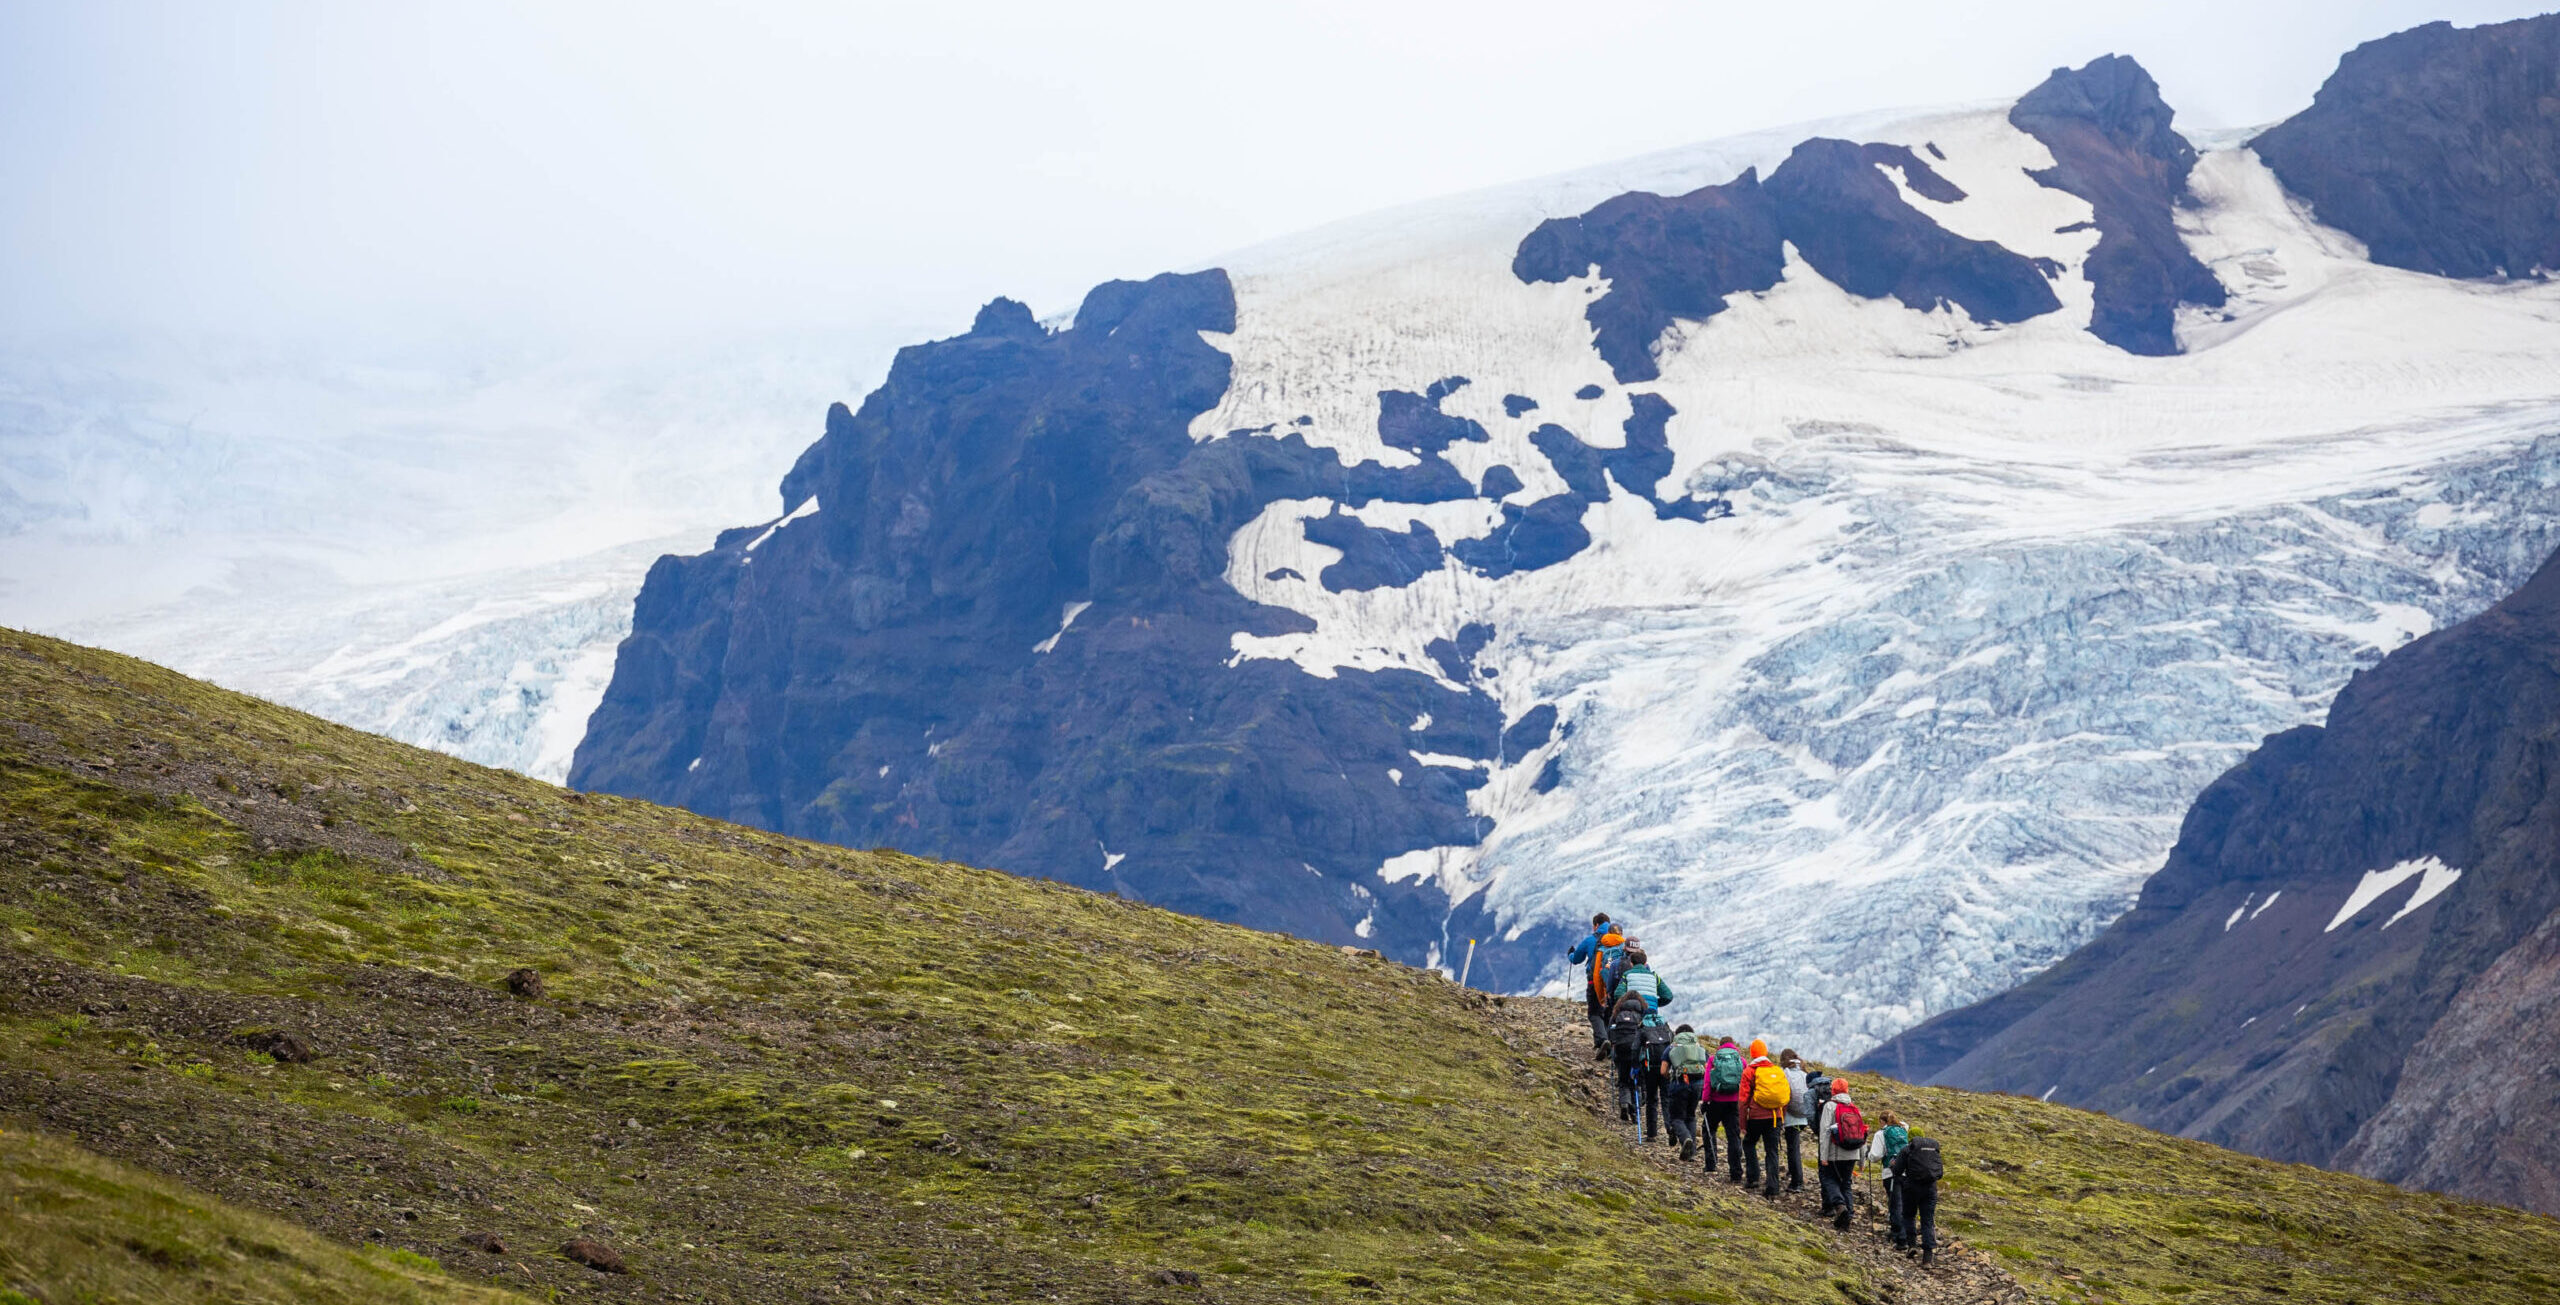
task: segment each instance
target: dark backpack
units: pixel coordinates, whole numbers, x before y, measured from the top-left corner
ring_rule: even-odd
[[[1913,1137],[1897,1157],[1894,1168],[1897,1180],[1932,1186],[1943,1178],[1944,1166],[1938,1142],[1931,1137]]]
[[[1856,1149],[1864,1146],[1868,1138],[1868,1128],[1858,1107],[1853,1103],[1842,1101],[1834,1104],[1832,1108],[1831,1143],[1838,1149]]]
[[[1641,999],[1631,994],[1616,1005],[1610,1016],[1610,1039],[1613,1049],[1622,1059],[1635,1058],[1641,1049],[1646,1023],[1646,1013]]]
[[[1648,1019],[1640,1027],[1640,1061],[1649,1066],[1661,1064],[1667,1060],[1673,1039],[1673,1035],[1669,1027],[1658,1019]]]
[[[1807,1101],[1805,1118],[1818,1123],[1822,1107],[1831,1099],[1831,1079],[1826,1073],[1808,1069],[1806,1073]]]
[[[1712,1090],[1719,1093],[1737,1092],[1741,1086],[1743,1074],[1743,1059],[1738,1049],[1731,1046],[1720,1046],[1712,1053],[1709,1083]]]

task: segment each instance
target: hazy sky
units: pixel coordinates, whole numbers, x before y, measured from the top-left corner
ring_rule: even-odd
[[[593,4],[0,2],[0,330],[22,342],[78,331],[148,328],[332,338],[683,337],[810,329],[895,340],[961,329],[973,305],[1002,292],[1055,312],[1100,278],[1148,274],[1336,217],[1753,128],[1874,107],[2016,95],[2057,64],[2122,51],[2145,62],[2189,125],[2257,124],[2294,111],[2351,44],[2436,17],[2467,24],[2531,13],[2534,4],[2380,0],[2175,0],[2078,6],[2031,0],[1966,3],[1202,3]]]

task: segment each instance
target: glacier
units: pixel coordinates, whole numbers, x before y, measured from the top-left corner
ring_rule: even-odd
[[[1276,502],[1233,540],[1228,581],[1249,597],[1312,617],[1309,633],[1236,637],[1237,658],[1286,658],[1313,675],[1393,666],[1437,674],[1424,645],[1473,622],[1498,632],[1482,655],[1508,720],[1554,702],[1568,729],[1524,757],[1497,761],[1471,801],[1489,831],[1481,844],[1395,858],[1381,876],[1434,878],[1456,903],[1481,902],[1515,935],[1607,910],[1633,925],[1701,1028],[1764,1030],[1810,1053],[1848,1057],[1918,1020],[2015,985],[2095,934],[2162,860],[2195,793],[2268,734],[2317,719],[2346,678],[2407,640],[2477,612],[2524,580],[2560,537],[2560,288],[2454,281],[2380,267],[2284,193],[2238,135],[2204,141],[2180,235],[2229,292],[2225,309],[2181,312],[2178,356],[2136,357],[2089,336],[2089,284],[2062,276],[2063,312],[1999,327],[1845,294],[1790,256],[1782,283],[1656,342],[1661,379],[1634,387],[1670,400],[1675,484],[1735,507],[1723,520],[1667,520],[1626,494],[1589,509],[1590,548],[1548,569],[1489,578],[1453,560],[1406,587],[1335,592],[1313,580],[1340,552],[1307,540],[1303,522],[1336,510],[1326,500]],[[1924,149],[1966,199],[1903,198],[1954,232],[2076,269],[2096,239],[2087,203],[2028,177],[2053,160],[1998,105],[1790,129],[1366,219],[1224,260],[1238,288],[1234,386],[1194,437],[1285,426],[1352,459],[1411,460],[1377,438],[1378,392],[1468,377],[1444,405],[1491,434],[1446,453],[1471,479],[1500,464],[1523,476],[1522,503],[1562,488],[1528,434],[1552,420],[1603,446],[1631,413],[1629,394],[1594,352],[1582,307],[1608,283],[1522,284],[1509,265],[1525,230],[1631,188],[1677,193],[1770,165],[1815,130]],[[1352,508],[1366,525],[1463,539],[1491,528],[1495,503]],[[1484,974],[1497,987],[1566,992],[1563,972]]]

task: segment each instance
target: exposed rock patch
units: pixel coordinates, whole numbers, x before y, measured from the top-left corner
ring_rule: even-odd
[[[2560,89],[2560,14],[2463,29],[2439,21],[2363,44],[2344,56],[2309,108],[2258,136],[2251,145],[2289,190],[2309,201],[2318,219],[2362,239],[2376,263],[2454,277],[2534,277],[2560,267]]]

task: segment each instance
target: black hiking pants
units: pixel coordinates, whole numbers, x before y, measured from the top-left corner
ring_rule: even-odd
[[[1705,1168],[1711,1172],[1716,1168],[1716,1137],[1719,1130],[1723,1133],[1730,1181],[1738,1184],[1743,1181],[1743,1148],[1740,1124],[1740,1103],[1736,1101],[1708,1101],[1703,1104],[1703,1152]]]
[[[1787,1189],[1791,1191],[1800,1190],[1803,1185],[1801,1148],[1810,1126],[1802,1124],[1791,1124],[1784,1128],[1785,1147],[1787,1167]]]
[[[1642,1138],[1648,1142],[1659,1141],[1663,1136],[1663,1120],[1667,1112],[1664,1098],[1665,1082],[1663,1075],[1654,1066],[1641,1066],[1636,1072],[1642,1101],[1643,1127]]]
[[[1695,1140],[1697,1131],[1696,1116],[1703,1080],[1696,1076],[1674,1076],[1665,1088],[1665,1105],[1668,1129],[1673,1141],[1685,1145]]]
[[[1637,1117],[1636,1112],[1640,1097],[1638,1077],[1640,1073],[1639,1063],[1632,1053],[1616,1052],[1613,1057],[1616,1102],[1620,1119],[1631,1122]]]
[[[1780,1125],[1773,1120],[1755,1118],[1746,1121],[1743,1143],[1746,1187],[1759,1187],[1766,1196],[1774,1197],[1779,1194],[1780,1180],[1778,1157]]]
[[[1854,1204],[1854,1192],[1853,1188],[1856,1160],[1835,1160],[1819,1162],[1819,1176],[1823,1208],[1837,1212],[1839,1227],[1848,1227]]]
[[[1586,990],[1586,1011],[1592,1034],[1595,1052],[1608,1048],[1610,1043],[1608,1024],[1608,1014],[1605,1004],[1595,995]]]
[[[1894,1215],[1893,1232],[1895,1245],[1907,1248],[1915,1243],[1932,1252],[1935,1247],[1934,1221],[1937,1201],[1937,1185],[1933,1183],[1895,1181],[1890,1185]]]

